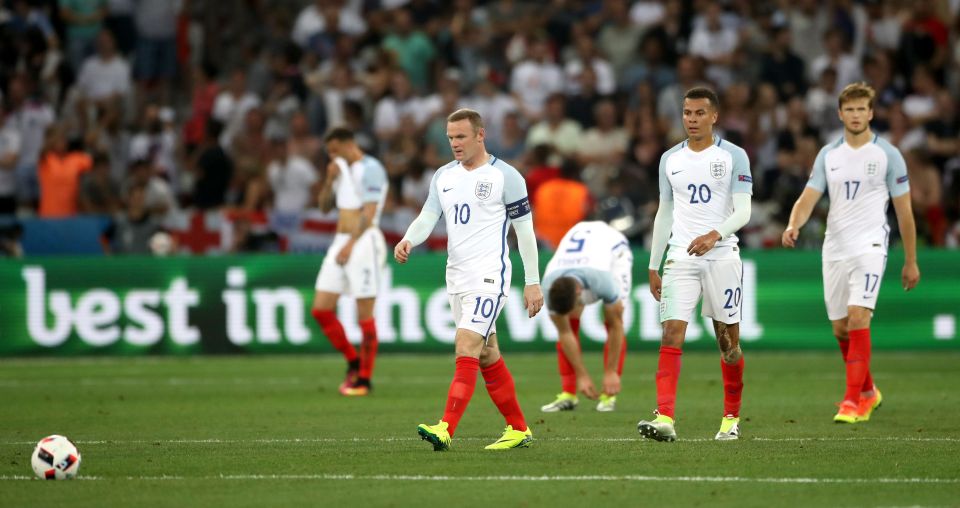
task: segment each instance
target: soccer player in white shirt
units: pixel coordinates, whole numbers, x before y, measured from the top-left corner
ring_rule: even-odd
[[[480,115],[473,110],[461,109],[448,116],[447,135],[455,160],[437,170],[433,177],[425,205],[393,252],[398,263],[406,263],[412,248],[426,240],[442,214],[445,218],[448,241],[446,281],[453,318],[457,325],[455,339],[456,367],[443,418],[435,425],[420,424],[417,431],[423,439],[432,443],[436,451],[447,450],[459,422],[474,392],[478,370],[482,373],[488,393],[506,421],[507,426],[501,438],[485,448],[495,450],[530,446],[532,435],[517,401],[513,378],[502,359],[497,342],[495,322],[504,304],[511,279],[511,265],[506,238],[508,225],[513,224],[525,273],[524,304],[531,319],[543,305],[538,268],[538,254],[525,182],[515,168],[487,152],[484,144],[485,132]]]
[[[632,284],[632,266],[633,258],[628,241],[623,234],[602,221],[583,221],[573,226],[560,241],[554,255],[546,267],[542,284],[551,320],[558,331],[557,353],[562,390],[555,400],[540,409],[546,413],[576,409],[578,390],[590,399],[600,399],[596,407],[599,412],[615,411],[616,396],[620,391],[626,348],[623,320],[624,304],[629,301]],[[608,335],[604,350],[604,371],[602,391],[598,393],[582,359],[580,348],[579,329],[580,319],[585,307],[602,300],[604,320]]]
[[[911,204],[906,164],[898,149],[872,132],[869,123],[873,116],[874,89],[864,83],[854,83],[845,87],[839,97],[838,115],[844,126],[844,137],[824,146],[816,158],[808,183],[792,210],[787,228],[781,236],[784,247],[794,247],[799,233],[825,190],[830,197],[830,206],[822,255],[825,302],[829,319],[846,365],[846,392],[833,421],[840,423],[852,423],[868,421],[874,409],[881,404],[882,396],[874,384],[869,368],[871,351],[870,325],[887,259],[889,228],[885,217],[891,196],[896,214],[906,258],[901,273],[901,285],[906,292],[915,287],[920,277],[916,254],[916,231]]]
[[[369,394],[378,344],[374,315],[375,299],[380,287],[381,274],[386,262],[386,243],[378,225],[388,188],[386,170],[376,158],[362,152],[355,141],[353,132],[345,128],[334,128],[325,137],[326,148],[332,160],[327,169],[327,175],[319,195],[320,208],[326,212],[336,206],[338,213],[336,235],[324,259],[316,281],[312,314],[334,347],[342,353],[348,363],[346,379],[339,387],[340,393],[347,396],[363,396]],[[338,298],[342,293],[356,298],[358,323],[362,333],[360,355],[350,343],[335,312]]]
[[[743,149],[712,134],[718,115],[718,98],[711,89],[696,87],[685,93],[682,107],[683,123],[688,138],[662,155],[659,168],[660,196],[659,207],[655,218],[649,268],[650,292],[660,303],[660,318],[663,328],[656,381],[657,407],[655,420],[638,422],[638,430],[645,437],[662,441],[675,441],[674,407],[681,362],[682,347],[688,322],[702,295],[702,316],[711,317],[721,355],[721,365],[724,390],[724,414],[716,440],[738,439],[744,361],[739,343],[742,294],[742,269],[736,232],[749,221],[752,189],[749,161]],[[661,281],[659,270],[664,250],[669,245]]]

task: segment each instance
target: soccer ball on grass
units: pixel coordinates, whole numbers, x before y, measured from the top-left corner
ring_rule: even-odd
[[[57,480],[73,479],[76,475],[81,461],[81,456],[75,445],[66,437],[59,435],[52,435],[42,439],[37,445],[31,456],[31,464],[34,472],[40,479]]]

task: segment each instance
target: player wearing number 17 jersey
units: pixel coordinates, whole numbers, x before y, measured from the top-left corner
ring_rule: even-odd
[[[506,300],[511,280],[511,266],[506,238],[511,223],[516,233],[525,275],[524,304],[531,319],[543,305],[538,268],[538,256],[530,206],[523,177],[513,167],[487,152],[484,145],[485,132],[480,115],[473,110],[461,109],[448,116],[447,135],[456,160],[439,169],[434,175],[424,207],[395,248],[395,259],[405,264],[412,248],[426,239],[442,214],[445,218],[448,241],[446,281],[453,318],[457,327],[455,339],[456,366],[443,417],[437,425],[418,425],[419,436],[432,443],[435,451],[447,450],[461,418],[474,392],[478,370],[482,373],[488,393],[506,421],[507,426],[501,438],[485,448],[497,450],[529,446],[532,441],[532,432],[528,427],[518,403],[513,379],[502,358],[497,344],[495,322]]]
[[[798,234],[825,190],[829,195],[830,203],[822,259],[825,303],[834,334],[840,346],[846,369],[846,392],[833,421],[840,423],[855,423],[869,420],[872,411],[880,405],[882,396],[874,384],[870,371],[871,344],[869,327],[886,263],[889,229],[886,219],[887,205],[892,197],[905,253],[905,260],[901,275],[901,285],[906,292],[917,285],[920,275],[916,255],[916,235],[905,162],[897,148],[872,133],[869,123],[873,116],[872,103],[876,92],[865,83],[853,83],[844,88],[839,97],[839,116],[844,125],[844,137],[822,148],[817,157],[808,183],[792,210],[788,226],[782,236],[783,246],[794,247]]]
[[[693,88],[685,94],[683,105],[683,123],[689,138],[664,153],[660,162],[660,201],[654,224],[649,270],[650,290],[660,304],[660,318],[663,328],[658,367],[656,375],[657,407],[655,420],[638,422],[638,430],[645,437],[662,441],[675,441],[674,410],[685,331],[697,304],[702,296],[702,316],[712,318],[720,351],[724,393],[724,414],[716,440],[738,439],[744,361],[739,344],[739,328],[742,294],[742,267],[735,232],[749,221],[752,184],[748,159],[744,150],[713,134],[713,127],[718,117],[716,93],[706,88]],[[669,245],[661,281],[659,270],[664,250]]]

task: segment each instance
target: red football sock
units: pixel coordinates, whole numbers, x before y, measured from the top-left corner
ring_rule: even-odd
[[[313,309],[311,313],[326,335],[328,339],[335,349],[340,351],[348,362],[352,362],[358,358],[357,353],[352,344],[349,343],[342,325],[338,319],[334,311],[328,310]]]
[[[514,381],[510,372],[501,357],[497,362],[481,370],[489,395],[498,409],[504,417],[507,424],[512,426],[514,430],[525,431],[527,428],[523,414],[517,400]]]
[[[738,362],[732,365],[726,363],[721,360],[722,375],[724,387],[724,416],[731,415],[738,418],[741,405],[741,398],[743,386],[743,380],[744,360],[742,355]]]
[[[362,332],[362,341],[361,343],[359,377],[370,381],[374,368],[378,345],[376,325],[374,317],[366,320],[358,321]]]
[[[870,335],[869,328],[849,330],[849,346],[846,363],[846,379],[847,385],[844,400],[858,403],[861,390],[864,386],[869,368],[871,349]]]
[[[445,412],[442,420],[448,423],[448,433],[453,436],[457,426],[473,394],[479,368],[479,359],[470,357],[457,357],[456,362],[456,367],[453,379],[449,390]]]
[[[618,375],[622,376],[624,365],[626,353],[626,339],[625,336],[621,345],[621,349],[619,358],[617,371]],[[609,351],[609,342],[606,342],[604,346],[603,364],[604,368],[606,368]],[[609,332],[609,326],[605,323],[605,326]]]
[[[561,343],[558,341],[556,345],[558,356],[558,369],[561,377],[562,391],[568,393],[577,394],[576,374],[572,365],[567,358],[563,350]],[[579,349],[580,343],[579,330],[580,320],[575,318],[568,318]]]
[[[861,392],[868,392],[874,390],[874,382],[870,370],[868,368],[865,380],[861,388]],[[846,362],[850,345],[849,340],[842,340],[838,339],[838,341],[842,354],[844,362]]]
[[[673,418],[677,387],[681,366],[681,360],[682,350],[677,348],[661,346],[659,355],[658,370],[656,374],[657,404],[657,411],[661,414]]]

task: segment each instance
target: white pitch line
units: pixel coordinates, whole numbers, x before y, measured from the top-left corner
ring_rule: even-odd
[[[500,475],[476,476],[436,475],[371,475],[325,474],[292,475],[274,474],[270,475],[250,474],[223,475],[189,477],[175,475],[103,477],[97,476],[78,476],[79,480],[93,481],[112,480],[157,481],[208,480],[305,480],[338,481],[487,481],[532,482],[602,481],[621,482],[676,482],[699,483],[766,483],[789,484],[959,484],[960,478],[895,478],[891,477],[869,478],[823,478],[801,477],[759,477],[761,478],[714,476],[658,476],[636,475],[525,475],[516,476]],[[0,475],[0,481],[17,481],[34,480],[34,477],[19,475]]]
[[[115,445],[148,444],[174,445],[209,444],[215,445],[224,444],[282,444],[350,442],[354,443],[375,442],[418,442],[422,439],[415,437],[343,438],[331,438],[275,438],[229,439],[214,438],[200,439],[91,440],[76,439],[72,441],[81,446],[94,445]],[[960,442],[960,437],[903,437],[880,436],[876,437],[811,437],[779,438],[751,437],[741,438],[741,442],[918,442]],[[543,442],[649,442],[647,438],[640,437],[605,438],[565,437],[535,438]],[[34,441],[0,441],[0,446],[36,445]],[[696,443],[716,441],[711,438],[679,438],[678,443],[692,442]],[[489,437],[458,437],[456,441],[489,441],[496,436]]]

